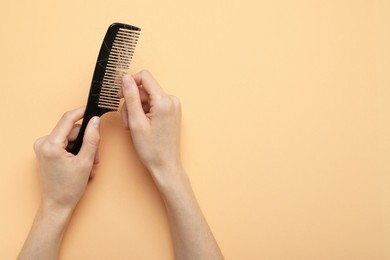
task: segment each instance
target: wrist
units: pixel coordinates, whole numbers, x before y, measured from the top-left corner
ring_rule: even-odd
[[[168,194],[184,191],[191,189],[189,180],[185,170],[181,163],[175,164],[167,164],[162,166],[149,168],[149,171],[151,174],[157,187],[164,197],[167,193]]]
[[[61,205],[45,200],[44,199],[41,203],[39,210],[39,214],[40,216],[50,220],[59,224],[63,223],[67,223],[73,213],[74,207]]]
[[[164,202],[169,214],[174,214],[186,212],[191,215],[192,214],[199,209],[194,193],[192,189],[190,181],[182,165],[171,167],[165,167],[156,169],[151,172],[153,178]]]

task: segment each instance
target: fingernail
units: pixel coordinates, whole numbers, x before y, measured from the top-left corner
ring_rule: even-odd
[[[100,120],[101,119],[97,116],[93,117],[93,122],[92,120],[93,125],[95,128],[99,128]]]

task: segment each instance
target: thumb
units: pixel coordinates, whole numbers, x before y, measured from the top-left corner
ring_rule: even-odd
[[[79,154],[77,156],[85,159],[92,164],[94,161],[95,155],[98,149],[99,144],[100,140],[100,134],[99,130],[100,122],[100,118],[96,116],[92,118],[89,121],[84,134],[83,141]]]
[[[135,125],[142,124],[145,119],[145,115],[142,106],[140,94],[138,87],[135,82],[133,78],[128,75],[124,75],[122,82],[122,92],[125,100],[125,104],[127,109],[129,122],[129,127],[131,128]]]

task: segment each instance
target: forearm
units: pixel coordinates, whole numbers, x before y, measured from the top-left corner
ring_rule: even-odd
[[[57,259],[63,234],[71,215],[71,209],[61,209],[59,208],[55,209],[51,206],[47,205],[41,205],[35,217],[33,225],[21,251],[18,257],[19,260],[30,259]]]
[[[142,71],[133,77],[123,76],[123,86],[119,95],[125,99],[125,104],[122,108],[122,117],[126,128],[130,129],[134,146],[140,158],[151,174],[161,194],[166,206],[171,228],[176,259],[180,260],[195,259],[224,259],[196,200],[186,174],[180,162],[180,140],[181,106],[178,98],[167,94],[148,71]]]
[[[180,260],[195,259],[223,259],[222,254],[214,237],[202,213],[194,194],[186,174],[183,168],[179,167],[166,170],[171,172],[155,172],[154,176],[164,176],[169,175],[169,180],[157,177],[156,183],[161,193],[165,203],[169,219],[176,259]]]

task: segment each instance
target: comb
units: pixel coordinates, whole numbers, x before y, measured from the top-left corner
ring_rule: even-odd
[[[140,34],[140,28],[130,25],[115,23],[109,26],[103,41],[96,64],[90,88],[86,109],[81,127],[77,137],[70,152],[76,155],[79,151],[81,147],[86,127],[90,119],[95,116],[102,116],[105,112],[117,111],[119,106],[120,101],[117,95],[121,87],[122,77],[128,71],[135,47]]]

